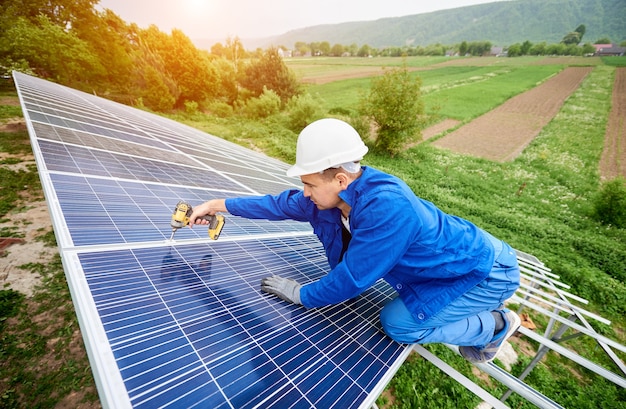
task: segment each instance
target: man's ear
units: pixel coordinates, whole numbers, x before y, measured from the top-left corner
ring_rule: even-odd
[[[335,176],[335,178],[339,183],[342,190],[345,190],[347,187],[350,181],[349,177],[343,172],[338,172]]]

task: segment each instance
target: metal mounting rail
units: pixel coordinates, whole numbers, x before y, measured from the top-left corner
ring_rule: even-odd
[[[418,354],[433,364],[445,373],[484,401],[490,404],[493,408],[500,409],[508,409],[509,407],[478,385],[436,356],[419,344],[415,344],[413,348]]]
[[[476,367],[488,374],[508,388],[515,392],[528,401],[543,409],[563,409],[563,406],[560,405],[523,382],[504,370],[493,364],[475,364]],[[417,343],[413,348],[418,354],[436,366],[444,372],[494,408],[499,409],[509,407],[478,385],[469,379],[445,362]],[[458,347],[450,345],[446,346],[458,354]]]

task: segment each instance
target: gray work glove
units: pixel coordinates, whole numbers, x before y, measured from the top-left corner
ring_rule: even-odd
[[[300,295],[300,290],[302,286],[296,282],[296,281],[278,276],[273,276],[262,279],[261,284],[261,290],[268,293],[273,294],[286,301],[296,304],[301,304]]]

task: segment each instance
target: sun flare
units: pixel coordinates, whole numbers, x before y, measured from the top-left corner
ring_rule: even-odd
[[[208,0],[185,0],[183,3],[187,13],[193,13],[201,15],[202,14],[207,13],[213,10],[214,6],[214,1]]]

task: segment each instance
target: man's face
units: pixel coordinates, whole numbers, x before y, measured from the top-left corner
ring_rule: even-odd
[[[304,196],[307,197],[321,210],[329,209],[337,207],[342,201],[338,195],[343,189],[342,184],[336,176],[330,179],[318,173],[300,176],[304,187]]]

